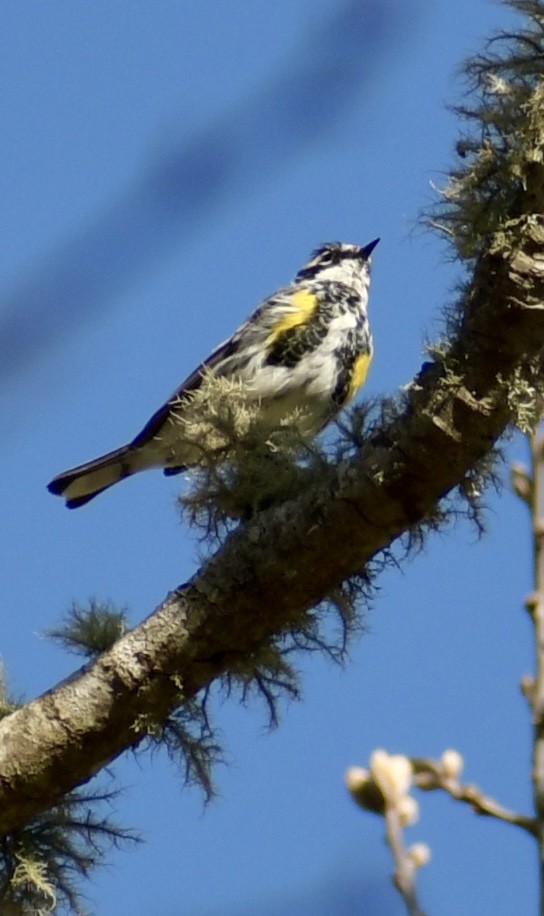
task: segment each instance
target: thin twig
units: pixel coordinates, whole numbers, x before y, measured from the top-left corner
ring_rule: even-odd
[[[425,916],[424,912],[419,905],[417,897],[415,880],[416,868],[405,846],[398,808],[393,805],[386,805],[384,813],[386,825],[386,838],[393,855],[395,863],[394,883],[405,903],[409,916]]]
[[[537,826],[537,836],[539,844],[540,878],[540,915],[544,916],[544,439],[541,426],[531,437],[530,442],[532,469],[532,497],[530,503],[533,534],[534,568],[534,592],[526,603],[533,623],[535,638],[535,677],[530,691],[526,692],[532,710],[534,734],[532,779],[534,804]]]
[[[429,770],[422,770],[414,775],[414,784],[419,788],[427,791],[435,789],[441,789],[457,800],[469,804],[475,812],[481,815],[493,817],[502,821],[519,827],[534,836],[538,836],[538,824],[535,818],[509,810],[501,805],[493,798],[484,794],[478,786],[469,784],[462,784],[457,780],[445,777],[437,771],[435,763],[430,760],[425,762],[429,764]],[[422,766],[424,761],[418,759],[418,764]]]

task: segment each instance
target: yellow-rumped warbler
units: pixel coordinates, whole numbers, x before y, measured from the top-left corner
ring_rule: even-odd
[[[51,492],[64,497],[69,508],[81,506],[118,481],[147,468],[162,467],[165,474],[175,474],[199,462],[194,443],[184,441],[180,415],[187,400],[201,387],[206,374],[240,380],[248,398],[259,402],[259,411],[277,421],[300,408],[305,418],[304,435],[314,435],[330,421],[355,394],[365,380],[373,352],[372,338],[367,314],[370,256],[379,238],[363,247],[338,243],[325,244],[315,252],[311,260],[300,270],[291,284],[279,290],[261,303],[257,310],[191,374],[130,443],[101,457],[57,475],[47,486]]]

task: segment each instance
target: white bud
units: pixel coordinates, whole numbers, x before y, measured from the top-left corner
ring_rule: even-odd
[[[413,844],[408,850],[407,854],[415,868],[417,869],[427,865],[431,858],[431,848],[426,844],[421,842]]]
[[[364,809],[377,814],[383,815],[385,808],[385,799],[380,787],[373,778],[371,772],[361,767],[355,766],[348,769],[345,776],[345,781],[348,789],[354,801]]]
[[[412,783],[412,766],[410,760],[403,755],[389,755],[384,749],[378,749],[373,752],[370,761],[370,770],[373,777],[381,789],[388,803],[395,804],[396,800],[407,793]]]
[[[346,771],[345,778],[345,782],[348,789],[352,794],[357,792],[364,788],[370,779],[370,774],[368,770],[358,766],[352,766]]]
[[[448,749],[441,755],[441,766],[443,775],[448,779],[457,780],[463,771],[464,765],[464,760],[461,754],[456,749]]]
[[[410,826],[417,822],[419,815],[419,805],[416,799],[409,795],[404,795],[398,799],[395,805],[397,810],[401,826],[406,827]]]

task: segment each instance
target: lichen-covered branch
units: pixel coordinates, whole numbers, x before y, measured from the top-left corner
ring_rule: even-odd
[[[190,582],[171,593],[152,616],[97,660],[48,693],[0,721],[0,833],[12,831],[144,737],[151,722],[161,722],[170,710],[225,673],[243,669],[273,634],[295,625],[299,617],[401,536],[428,517],[438,502],[486,455],[515,416],[514,386],[539,376],[544,335],[544,278],[540,258],[544,259],[544,230],[538,217],[522,217],[512,229],[508,245],[493,240],[478,264],[462,330],[444,357],[424,366],[408,391],[398,415],[361,446],[356,455],[338,464],[325,478],[316,471],[298,498],[265,510],[232,533],[221,548]]]

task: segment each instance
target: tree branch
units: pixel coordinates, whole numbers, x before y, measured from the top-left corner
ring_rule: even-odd
[[[361,446],[357,455],[339,463],[324,482],[323,475],[313,474],[298,498],[261,512],[234,532],[191,581],[172,592],[153,615],[91,664],[0,722],[0,835],[12,832],[143,738],[171,710],[222,675],[239,671],[273,635],[295,624],[300,615],[330,594],[346,577],[359,573],[374,556],[431,514],[436,505],[486,455],[516,415],[516,391],[527,391],[541,372],[544,335],[544,225],[540,215],[511,220],[507,231],[494,237],[479,260],[458,335],[444,356],[424,365],[407,390],[400,412]]]

